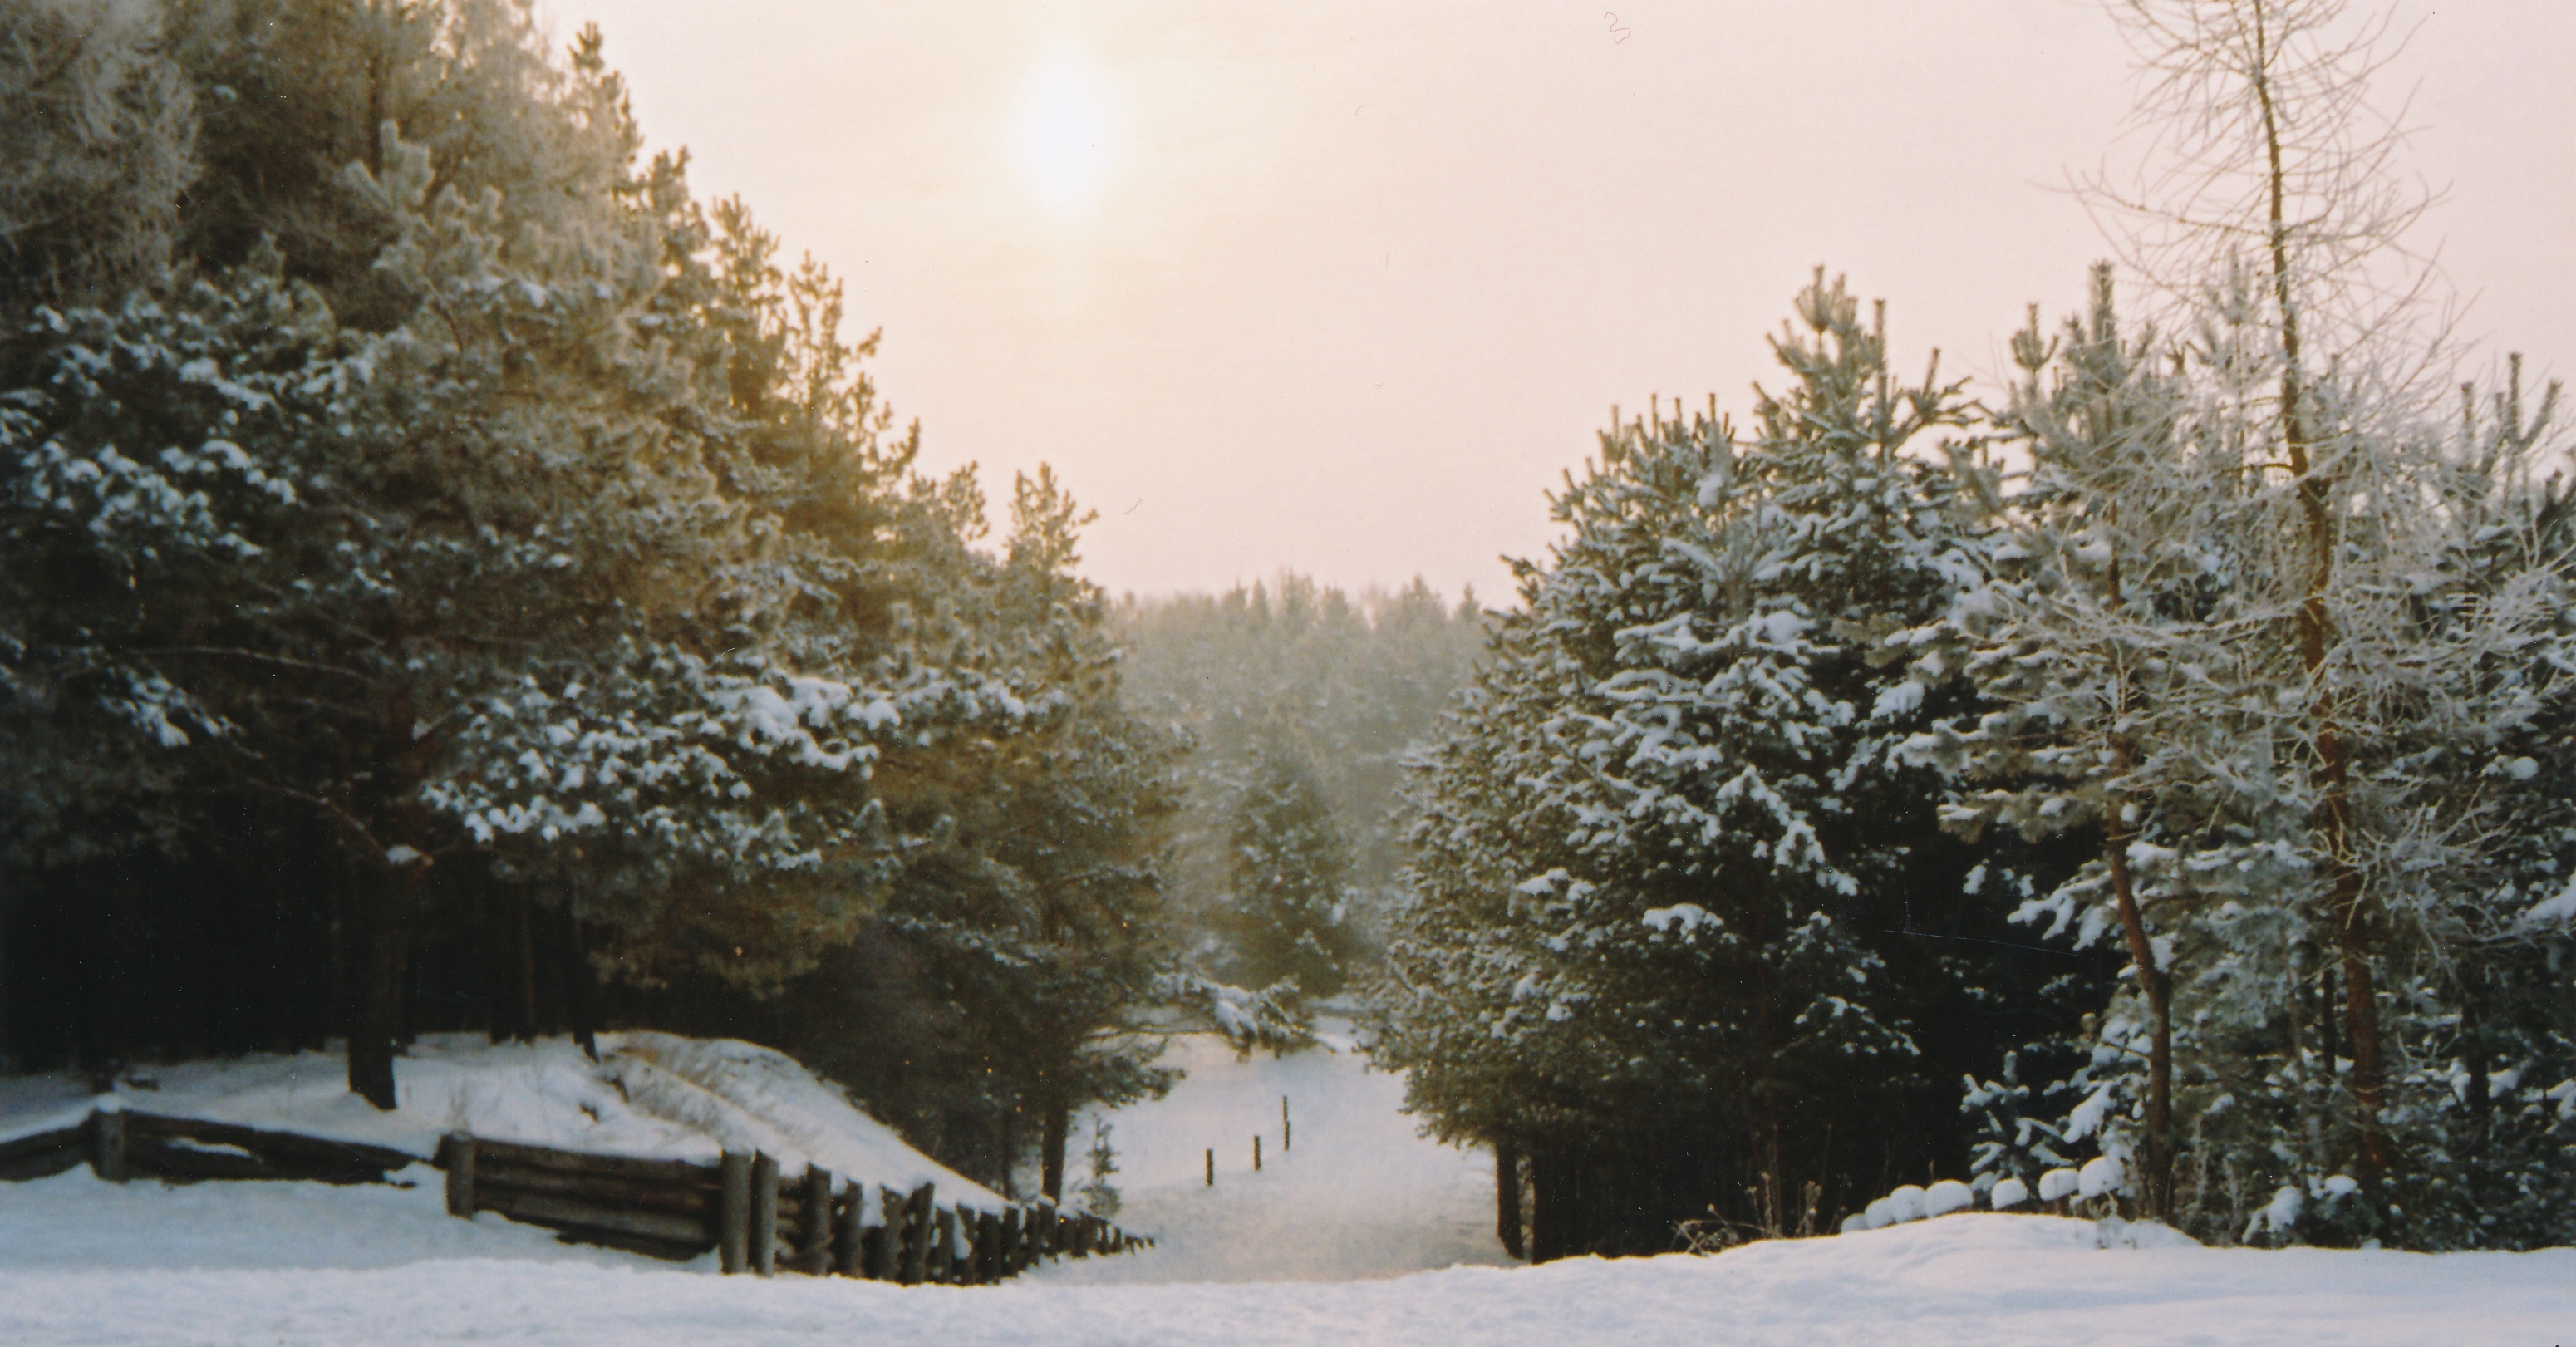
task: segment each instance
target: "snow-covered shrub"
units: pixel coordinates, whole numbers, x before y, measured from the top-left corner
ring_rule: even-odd
[[[1923,1210],[1927,1217],[1934,1218],[1973,1207],[1975,1199],[1974,1191],[1965,1183],[1954,1180],[1942,1180],[1926,1187],[1922,1193]]]
[[[1993,1210],[2005,1211],[2017,1208],[2030,1199],[2029,1188],[2019,1178],[2007,1178],[1998,1181],[1989,1192],[1989,1202]]]

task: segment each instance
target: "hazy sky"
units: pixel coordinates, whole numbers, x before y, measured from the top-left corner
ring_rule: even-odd
[[[1508,598],[1502,555],[1538,556],[1551,536],[1543,493],[1591,451],[1612,407],[1678,395],[1749,417],[1753,381],[1777,382],[1764,340],[1817,263],[1889,302],[1893,345],[1907,369],[1941,347],[1945,370],[1991,378],[2029,302],[2063,313],[2106,244],[2064,182],[2118,153],[2132,91],[2128,54],[2098,5],[2082,0],[1759,0],[1521,5],[1312,0],[1278,4],[848,3],[843,0],[551,0],[559,36],[598,21],[652,146],[688,146],[702,195],[741,194],[793,252],[810,251],[847,280],[853,325],[885,332],[876,376],[901,416],[922,421],[929,467],[978,462],[998,503],[1013,472],[1049,461],[1101,518],[1088,534],[1086,570],[1114,591],[1218,590],[1289,566],[1350,587],[1410,579]],[[2378,88],[2389,105],[2412,99],[2414,170],[2450,193],[2424,232],[2469,307],[2463,331],[2555,370],[2576,370],[2576,4],[2565,0],[2418,1],[2401,10],[2413,40]]]

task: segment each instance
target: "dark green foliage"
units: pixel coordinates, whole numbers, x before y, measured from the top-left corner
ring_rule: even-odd
[[[1319,998],[1336,995],[1345,983],[1354,943],[1347,915],[1352,901],[1349,858],[1323,790],[1304,760],[1289,750],[1274,747],[1262,753],[1239,800],[1232,835],[1231,915],[1242,982],[1259,987],[1293,979],[1301,994]]]

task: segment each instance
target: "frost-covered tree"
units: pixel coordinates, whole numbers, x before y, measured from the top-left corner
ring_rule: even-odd
[[[1480,683],[1425,779],[1414,902],[1400,921],[1382,1001],[1381,1054],[1416,1071],[1412,1100],[1444,1134],[1527,1144],[1539,1193],[1535,1257],[1590,1247],[1662,1247],[1671,1221],[1713,1203],[1731,1218],[1778,1231],[1814,1225],[1824,1201],[1850,1201],[1879,1116],[1918,1069],[1907,985],[1875,947],[1919,894],[1929,909],[1967,868],[1936,828],[1934,776],[1893,753],[1958,697],[1938,660],[1909,658],[1910,634],[1937,619],[1982,565],[1945,471],[1920,453],[1965,416],[1954,385],[1898,383],[1887,369],[1883,329],[1821,272],[1774,346],[1792,381],[1758,402],[1758,430],[1747,444],[1714,415],[1655,417],[1604,436],[1601,458],[1554,499],[1570,538],[1522,576],[1527,613],[1508,619]],[[1588,1136],[1640,1137],[1639,1150],[1586,1179]],[[1651,1178],[1656,1149],[1694,1152],[1688,1177]],[[1595,1211],[1568,1210],[1576,1187],[1589,1186]]]
[[[1346,980],[1353,942],[1350,930],[1350,858],[1326,796],[1304,758],[1286,745],[1273,745],[1261,754],[1251,779],[1238,800],[1232,833],[1231,900],[1238,956],[1250,984],[1265,986],[1292,979],[1301,995],[1321,998],[1337,994]]]

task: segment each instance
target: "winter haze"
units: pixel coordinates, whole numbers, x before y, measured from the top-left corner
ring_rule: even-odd
[[[2027,303],[2071,311],[2103,236],[2065,187],[2070,171],[2132,161],[2129,53],[2100,7],[2076,0],[1540,5],[851,4],[555,0],[559,36],[597,21],[654,146],[687,146],[702,193],[741,193],[793,251],[807,248],[849,281],[853,322],[885,331],[876,374],[901,415],[922,419],[929,467],[981,462],[991,482],[1048,460],[1102,519],[1085,535],[1086,570],[1114,593],[1222,589],[1287,565],[1344,587],[1423,576],[1442,591],[1508,597],[1500,555],[1535,556],[1551,537],[1542,492],[1591,450],[1611,408],[1678,396],[1745,416],[1755,379],[1777,380],[1763,341],[1818,263],[1889,303],[1898,367],[1917,371],[1931,348],[1986,389]],[[2435,250],[2466,307],[2460,333],[2562,370],[2576,337],[2576,8],[2550,0],[2408,6],[2414,36],[2374,89],[2393,108],[2411,98],[2416,170],[2450,195],[2412,243]]]

